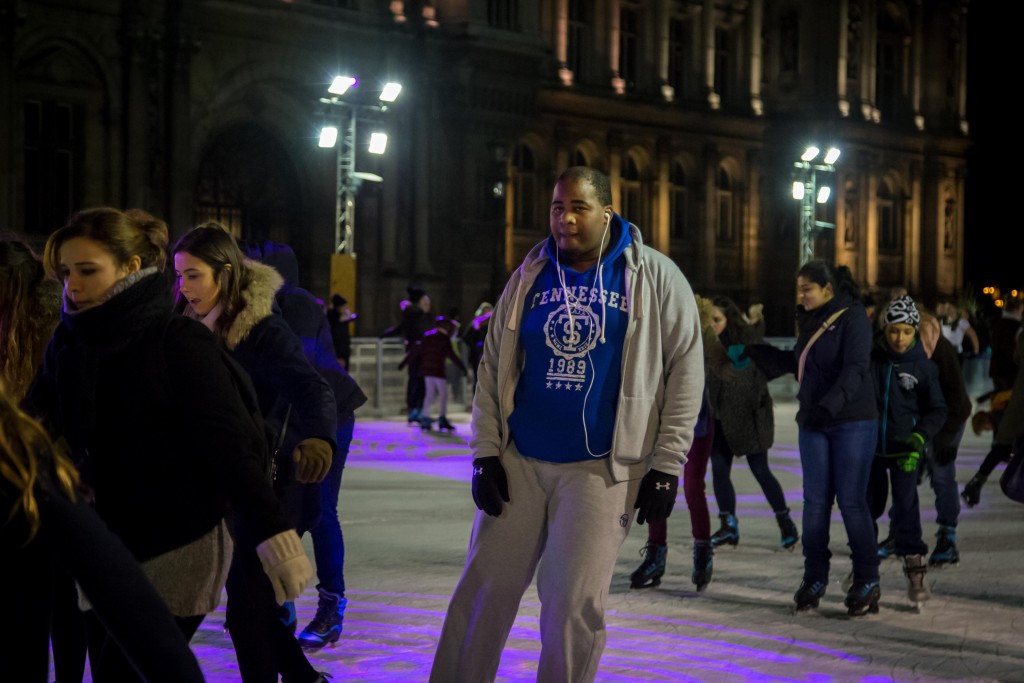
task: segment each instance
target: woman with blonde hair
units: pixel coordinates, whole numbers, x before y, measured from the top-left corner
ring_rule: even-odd
[[[48,272],[64,284],[64,306],[59,324],[26,400],[55,438],[65,439],[98,514],[132,552],[189,639],[220,600],[233,550],[225,518],[229,510],[252,526],[267,575],[290,599],[300,594],[313,570],[275,497],[265,471],[265,437],[254,425],[221,350],[207,328],[172,313],[169,284],[163,273],[168,235],[166,224],[143,211],[99,207],[77,212],[47,240],[43,261]],[[137,681],[128,661],[98,618],[87,617],[95,680]],[[95,633],[101,633],[101,650],[93,651]]]
[[[8,394],[17,401],[22,398],[41,364],[44,351],[59,320],[61,289],[56,282],[47,278],[41,261],[28,244],[16,239],[2,239],[0,243],[0,377],[6,382]]]

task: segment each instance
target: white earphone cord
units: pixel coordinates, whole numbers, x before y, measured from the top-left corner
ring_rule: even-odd
[[[599,342],[604,344],[606,340],[605,336],[606,312],[605,293],[603,287],[603,265],[601,261],[605,240],[608,235],[611,217],[611,213],[606,213],[606,225],[600,243],[599,256],[596,271],[596,278],[598,282],[602,311]],[[589,348],[587,354],[588,364],[591,370],[591,380],[584,398],[581,414],[581,420],[584,430],[585,443],[588,453],[591,457],[603,457],[609,454],[611,449],[604,453],[596,454],[589,447],[589,434],[585,416],[587,401],[596,376],[590,354]],[[558,244],[556,239],[556,268],[558,272],[559,280],[563,290],[563,297],[570,321],[570,330],[574,330],[574,321],[564,274],[560,265]]]

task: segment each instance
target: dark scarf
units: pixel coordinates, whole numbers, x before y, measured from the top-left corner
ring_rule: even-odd
[[[99,369],[102,361],[115,356],[139,341],[152,330],[159,329],[166,318],[172,314],[169,283],[164,275],[152,268],[134,274],[117,284],[109,299],[94,307],[78,311],[66,310],[61,313],[62,322],[55,334],[56,368],[50,371],[56,373],[65,433],[72,448],[76,464],[81,464],[85,454],[80,449],[91,443],[96,423],[95,390],[100,380]],[[132,378],[124,377],[119,380],[129,382]]]

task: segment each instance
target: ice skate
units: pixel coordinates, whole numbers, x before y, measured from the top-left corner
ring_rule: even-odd
[[[422,430],[428,432],[432,430],[433,420],[428,416],[425,415],[420,418],[419,422]]]
[[[347,605],[347,599],[341,595],[320,588],[317,612],[314,618],[298,637],[300,646],[306,651],[315,651],[329,645],[333,645],[340,637],[343,627],[344,612]]]
[[[636,589],[657,587],[660,583],[666,567],[667,546],[654,544],[649,542],[639,551],[644,558],[641,565],[632,573],[630,587]]]
[[[790,515],[790,511],[788,509],[775,513],[780,530],[781,537],[780,544],[783,549],[792,551],[795,547],[799,539],[799,534],[797,528]],[[738,540],[738,529],[737,531],[737,542]]]
[[[942,567],[959,564],[959,554],[956,544],[956,531],[955,527],[941,526],[936,534],[937,540],[936,545],[929,559],[928,564],[929,567]]]
[[[454,425],[450,423],[444,415],[441,415],[437,421],[437,427],[439,431],[445,430],[452,434],[455,430]]]
[[[908,555],[903,558],[903,569],[908,581],[908,598],[912,605],[920,611],[924,603],[929,599],[930,595],[925,579],[927,568],[924,555]]]
[[[713,570],[713,556],[714,552],[709,541],[695,541],[693,548],[693,570],[691,579],[698,592],[702,592],[712,580]]]
[[[860,616],[878,612],[878,602],[880,598],[880,587],[877,581],[870,582],[855,582],[851,587],[844,602],[850,616]]]
[[[722,545],[726,545],[737,546],[739,541],[738,522],[736,516],[732,513],[720,513],[721,525],[720,529],[713,534],[710,541],[712,547],[716,548]]]
[[[821,581],[810,581],[804,578],[794,596],[795,611],[799,612],[803,612],[819,606],[820,600],[825,594],[827,586],[827,582]]]

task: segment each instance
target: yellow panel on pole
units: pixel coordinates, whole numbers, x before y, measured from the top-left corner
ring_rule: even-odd
[[[357,313],[356,302],[356,261],[353,255],[342,253],[336,253],[331,255],[330,284],[330,292],[328,296],[338,293],[347,299],[349,309]]]

